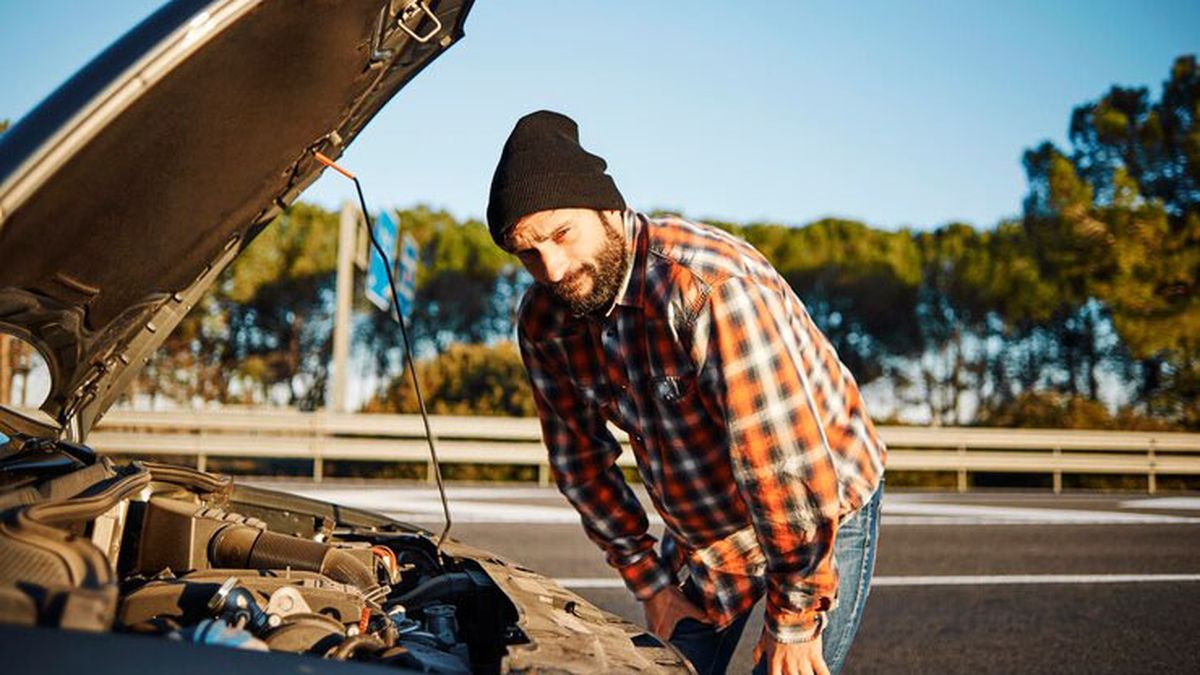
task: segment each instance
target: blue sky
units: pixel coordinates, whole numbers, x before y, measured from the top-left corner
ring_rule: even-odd
[[[827,215],[855,218],[879,227],[931,227],[957,219],[985,228],[1017,212],[1025,189],[1020,153],[1046,138],[1064,144],[1070,110],[1116,84],[1149,86],[1156,94],[1175,55],[1200,52],[1200,2],[1167,1],[944,2],[786,2],[478,0],[467,25],[467,37],[421,75],[380,113],[342,159],[362,177],[368,197],[376,206],[428,203],[462,217],[483,216],[490,177],[504,139],[519,115],[543,107],[564,111],[579,120],[583,145],[605,157],[628,202],[639,208],[672,208],[700,217],[799,224]],[[0,0],[0,117],[15,121],[79,67],[158,5],[154,1]],[[352,195],[350,185],[326,175],[301,198],[330,206]]]

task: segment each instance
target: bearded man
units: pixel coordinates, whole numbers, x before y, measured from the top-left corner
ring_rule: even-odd
[[[491,187],[487,224],[497,244],[517,257],[534,279],[518,310],[518,341],[532,386],[555,484],[580,514],[584,528],[643,605],[649,630],[679,647],[700,673],[724,673],[755,602],[766,596],[764,629],[756,650],[756,673],[822,673],[839,671],[861,618],[874,562],[886,451],[869,417],[854,379],[783,278],[755,248],[721,230],[679,218],[652,219],[627,208],[603,160],[580,147],[577,124],[559,112],[539,111],[519,119],[504,147]],[[615,462],[622,449],[608,424],[626,432],[646,494],[666,526],[659,552],[645,511]]]

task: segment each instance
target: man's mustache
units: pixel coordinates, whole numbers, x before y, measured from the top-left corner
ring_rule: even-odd
[[[585,262],[579,269],[567,274],[560,281],[550,284],[549,289],[560,295],[566,294],[586,275],[590,274],[594,275],[597,271],[594,265]]]

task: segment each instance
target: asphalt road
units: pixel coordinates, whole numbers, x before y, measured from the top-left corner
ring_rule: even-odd
[[[935,494],[892,491],[885,497],[875,581],[860,631],[845,671],[852,673],[1200,673],[1200,494],[1151,498],[1143,495]],[[451,486],[451,507],[456,523],[451,536],[522,563],[559,580],[599,606],[640,623],[642,611],[579,528],[577,518],[556,491],[531,487]],[[268,485],[336,502],[383,511],[426,526],[440,524],[436,493],[425,486],[392,487],[277,483]],[[762,624],[757,609],[730,672],[749,672],[751,648]]]

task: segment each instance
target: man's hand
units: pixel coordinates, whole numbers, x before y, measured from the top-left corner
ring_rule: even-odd
[[[754,659],[756,663],[761,659],[765,659],[769,675],[829,675],[829,671],[824,661],[822,653],[822,641],[820,636],[811,641],[796,643],[779,643],[771,633],[764,629],[754,653]]]
[[[669,640],[678,622],[685,618],[692,618],[702,622],[706,621],[706,615],[697,607],[675,586],[668,585],[649,598],[643,601],[643,605],[647,626],[651,632],[664,640]]]

